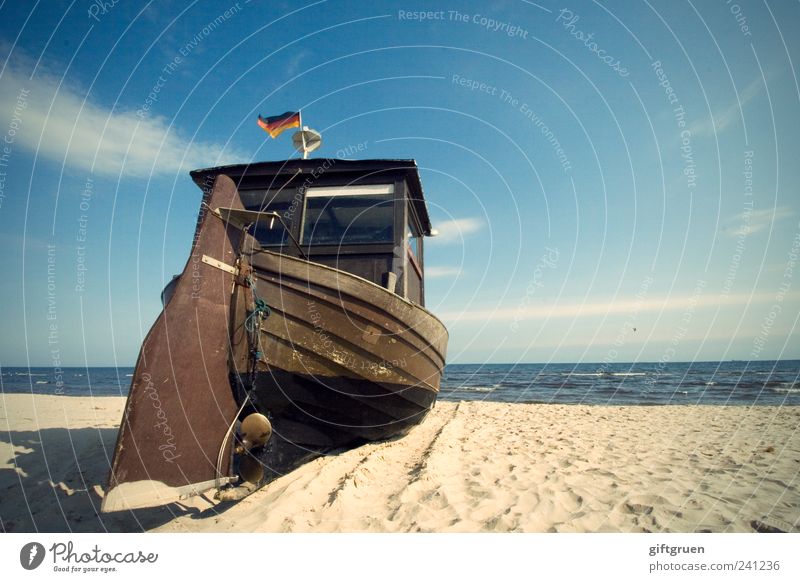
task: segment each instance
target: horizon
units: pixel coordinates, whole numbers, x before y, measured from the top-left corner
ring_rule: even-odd
[[[447,363],[446,366],[521,366],[534,365],[538,366],[561,365],[574,365],[578,366],[595,365],[610,365],[617,366],[650,364],[659,365],[700,364],[745,363],[751,364],[757,362],[767,364],[781,362],[800,362],[800,358],[782,358],[773,360],[762,359],[754,360],[742,360],[738,359],[720,360],[666,361],[646,361],[626,362],[622,361],[614,362],[591,361],[579,362],[558,361],[546,362],[465,362]],[[60,370],[75,369],[112,368],[120,369],[127,368],[134,369],[136,365],[119,365],[65,366],[61,365]],[[37,365],[0,365],[0,370],[11,368],[23,369],[28,368],[54,369],[53,364]]]
[[[1,244],[0,316],[7,331],[0,340],[0,363],[7,367],[117,367],[136,358],[148,330],[160,312],[160,291],[187,262],[201,196],[188,171],[228,164],[296,158],[289,131],[273,140],[257,125],[257,117],[300,111],[305,125],[322,133],[319,159],[416,159],[436,236],[425,241],[426,306],[448,326],[450,363],[592,363],[778,361],[800,360],[800,285],[795,281],[800,253],[800,130],[797,38],[783,35],[778,23],[800,23],[799,5],[739,2],[746,26],[725,2],[680,9],[669,3],[638,5],[615,10],[584,0],[567,9],[553,2],[465,2],[456,9],[385,0],[363,6],[329,0],[305,6],[265,6],[243,1],[137,7],[121,2],[99,12],[62,2],[57,8],[4,3],[0,10],[0,238]],[[45,366],[7,366],[7,362],[46,362]]]

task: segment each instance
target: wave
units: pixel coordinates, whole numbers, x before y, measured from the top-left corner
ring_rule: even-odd
[[[447,392],[451,394],[458,392],[492,392],[496,390],[496,387],[482,386],[460,386],[450,389],[442,390],[442,392]]]
[[[540,383],[533,380],[517,381],[511,380],[506,381],[502,381],[498,384],[494,384],[495,387],[514,388],[525,388],[530,387],[534,385],[539,385]]]
[[[797,383],[789,382],[781,383],[776,386],[768,386],[769,390],[773,392],[779,393],[796,394],[800,393],[800,388]]]
[[[601,371],[597,372],[572,372],[562,373],[562,375],[567,376],[590,376],[594,377],[613,376],[623,377],[634,376],[646,376],[649,374],[646,372],[604,372]]]
[[[769,380],[767,381],[741,381],[737,383],[736,387],[741,389],[750,390],[762,390],[767,389],[771,390],[778,389],[794,389],[800,386],[797,382],[790,382],[774,380]]]
[[[702,379],[696,380],[685,380],[678,383],[672,384],[681,387],[690,387],[688,388],[697,387],[708,387],[721,386],[717,381],[709,381]],[[724,382],[723,380],[721,387],[734,387],[736,384],[729,382]]]

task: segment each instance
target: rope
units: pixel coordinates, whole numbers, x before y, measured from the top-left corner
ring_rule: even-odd
[[[256,363],[263,359],[264,355],[261,347],[260,326],[260,322],[271,315],[271,310],[265,300],[261,298],[257,295],[255,283],[251,276],[248,276],[246,280],[253,294],[254,308],[248,315],[244,322],[244,326],[249,335],[251,350],[253,357],[251,372],[251,380],[254,381],[254,376]]]
[[[259,327],[258,324],[261,319],[265,319],[271,315],[271,310],[264,300],[256,296],[255,290],[253,290],[254,300],[254,308],[246,318],[244,324],[247,331],[251,333],[257,331]]]
[[[247,384],[240,377],[237,386],[241,386],[244,391],[244,398],[232,422],[229,426],[218,453],[215,477],[215,487],[219,491],[223,484],[223,476],[221,470],[224,458],[225,447],[232,435],[237,422],[242,413],[249,404],[257,410],[261,410],[258,405],[255,390],[255,384],[257,369],[257,364],[264,356],[261,345],[260,321],[271,315],[271,310],[265,300],[258,297],[255,286],[255,282],[252,277],[248,275],[245,280],[253,295],[254,307],[245,319],[244,324],[250,349],[249,369],[247,375]]]

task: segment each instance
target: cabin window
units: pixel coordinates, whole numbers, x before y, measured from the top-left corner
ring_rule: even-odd
[[[302,244],[329,245],[384,243],[392,243],[394,214],[393,209],[394,186],[390,184],[384,185],[360,185],[341,187],[325,187],[309,188],[306,192],[306,202],[302,235]]]
[[[406,237],[409,249],[415,258],[419,257],[418,249],[419,237],[419,231],[416,225],[410,210],[409,209],[406,231]]]
[[[291,223],[291,206],[296,193],[294,189],[285,189],[281,190],[246,190],[239,193],[246,210],[278,212],[288,227]],[[288,235],[278,220],[273,221],[263,220],[253,226],[251,232],[262,246],[279,246],[288,243]],[[295,208],[298,203],[294,202]]]

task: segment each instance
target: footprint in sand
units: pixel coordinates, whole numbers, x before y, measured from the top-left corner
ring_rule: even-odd
[[[631,514],[638,515],[648,515],[653,512],[653,507],[648,505],[633,503],[626,502],[624,505],[626,511]]]

